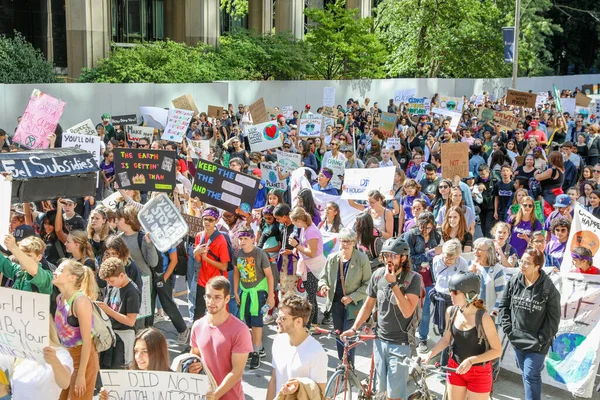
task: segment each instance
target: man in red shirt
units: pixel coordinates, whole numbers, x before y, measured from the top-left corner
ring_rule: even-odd
[[[206,303],[204,298],[207,282],[212,278],[216,276],[223,276],[227,277],[227,268],[230,258],[226,238],[216,228],[216,223],[220,215],[216,208],[212,207],[207,207],[202,214],[202,220],[204,231],[197,234],[195,241],[194,256],[196,261],[201,263],[199,271],[194,314],[194,321],[200,319],[204,314],[206,310]]]
[[[538,121],[533,119],[530,123],[530,130],[526,133],[525,138],[525,140],[527,140],[532,136],[537,138],[540,145],[543,145],[547,143],[547,139],[545,133],[542,131],[538,129]]]

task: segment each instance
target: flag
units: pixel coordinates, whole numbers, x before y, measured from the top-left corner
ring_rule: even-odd
[[[556,108],[558,112],[558,113],[562,114],[562,109],[560,101],[560,94],[558,90],[554,84],[553,86],[554,93]]]

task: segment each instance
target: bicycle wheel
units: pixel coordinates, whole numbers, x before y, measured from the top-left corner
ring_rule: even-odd
[[[348,371],[348,375],[346,380],[346,371],[342,370],[337,370],[334,375],[328,380],[325,391],[325,400],[358,400],[363,398],[363,391],[356,376],[352,371]]]

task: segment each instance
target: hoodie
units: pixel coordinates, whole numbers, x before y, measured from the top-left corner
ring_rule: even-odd
[[[540,277],[532,286],[527,287],[523,276],[520,272],[511,278],[506,287],[499,305],[502,329],[514,347],[524,352],[531,352],[547,354],[557,332],[560,320],[560,294],[551,280],[544,271],[540,269]]]

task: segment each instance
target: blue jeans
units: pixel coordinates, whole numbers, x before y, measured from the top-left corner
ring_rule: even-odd
[[[341,301],[334,301],[332,305],[330,310],[333,322],[334,329],[343,332],[349,329],[353,325],[354,320],[347,320],[346,315],[346,308]],[[342,360],[344,348],[343,344],[336,340],[337,351],[339,360]],[[351,349],[348,354],[348,361],[354,366],[354,355],[355,349]]]
[[[192,241],[188,248],[188,265],[186,277],[187,281],[188,291],[188,301],[189,315],[191,318],[194,314],[196,295],[196,290],[198,278],[199,268],[199,263],[196,263],[193,252],[194,248],[194,242]]]
[[[398,398],[405,399],[409,368],[408,366],[401,363],[399,358],[391,353],[394,353],[410,357],[411,354],[410,345],[406,344],[404,345],[387,342],[378,338],[374,342],[374,353],[377,383],[377,390],[380,392],[387,392],[387,398]]]
[[[544,354],[532,352],[524,352],[514,348],[517,365],[523,372],[523,380],[526,396],[526,400],[541,400],[542,394],[542,384],[541,373],[544,368],[546,355]]]
[[[233,270],[228,272],[228,278],[231,285],[231,298],[228,304],[229,312],[231,314],[239,318],[239,306],[236,300],[234,293],[233,292],[234,284],[233,280],[234,272]]]
[[[434,286],[426,286],[425,289],[425,296],[423,304],[422,313],[422,319],[419,325],[418,334],[420,341],[427,341],[428,337],[430,321],[431,317],[431,303],[429,295],[432,290],[433,290]]]

